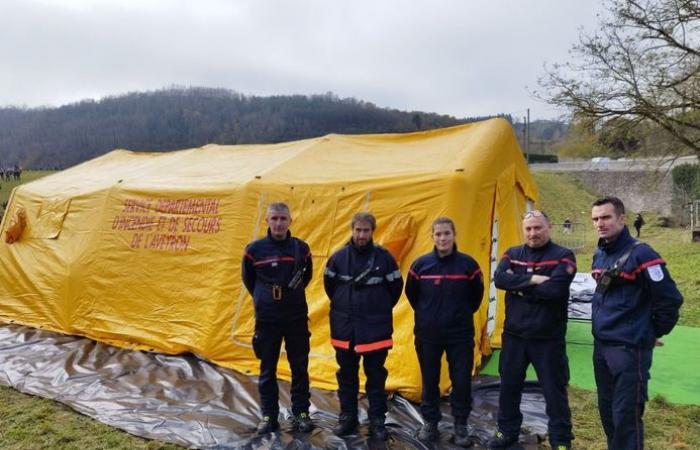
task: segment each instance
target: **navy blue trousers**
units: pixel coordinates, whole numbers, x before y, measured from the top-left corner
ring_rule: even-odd
[[[446,353],[450,378],[452,385],[452,390],[450,396],[450,401],[453,418],[467,419],[471,411],[472,402],[471,391],[471,373],[473,365],[473,339],[469,341],[436,344],[415,339],[415,345],[422,376],[422,386],[421,413],[425,421],[435,423],[441,420],[439,383],[443,353]]]
[[[573,440],[571,417],[566,388],[569,375],[565,339],[525,339],[503,333],[502,348],[499,363],[499,370],[501,381],[499,400],[498,427],[504,434],[518,437],[523,417],[520,411],[520,405],[528,364],[532,364],[535,370],[546,401],[546,412],[548,416],[548,426],[549,440],[553,447],[559,444],[569,444]]]
[[[598,396],[598,406],[603,427],[607,437],[608,449],[613,450],[642,450],[644,445],[643,415],[646,401],[648,397],[647,390],[648,381],[650,377],[649,371],[651,366],[653,349],[632,348],[619,345],[608,345],[596,340],[594,344],[593,363]]]
[[[308,365],[310,347],[309,340],[310,335],[307,320],[288,323],[256,323],[255,333],[253,337],[253,346],[256,356],[260,361],[260,374],[258,384],[262,414],[276,419],[279,413],[277,373],[277,366],[280,354],[282,342],[284,340],[287,357],[292,372],[291,392],[292,414],[297,415],[303,412],[308,412],[310,404]]]
[[[366,378],[365,390],[370,404],[368,414],[371,419],[384,419],[387,411],[387,395],[385,391],[385,385],[388,372],[384,366],[388,353],[388,349],[367,353],[359,354],[351,350],[336,349],[336,359],[340,368],[336,373],[338,385],[338,394],[342,414],[351,417],[357,417],[358,411],[359,375],[359,364],[361,358]]]

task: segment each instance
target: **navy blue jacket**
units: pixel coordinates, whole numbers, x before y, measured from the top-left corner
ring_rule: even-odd
[[[305,289],[311,279],[313,270],[311,253],[308,245],[302,240],[292,237],[289,231],[285,240],[276,240],[271,237],[268,229],[268,235],[264,238],[254,241],[246,247],[242,263],[242,279],[254,302],[256,321],[269,323],[282,322],[288,322],[296,320],[307,320],[308,310],[305,294]],[[295,289],[288,288],[289,283],[295,272],[306,266],[300,285]],[[282,287],[282,300],[274,300],[272,293],[272,285],[278,285]]]
[[[358,248],[350,242],[331,256],[324,271],[324,288],[330,300],[330,317],[331,343],[336,349],[351,349],[358,353],[365,353],[392,347],[393,319],[392,309],[399,300],[403,287],[403,280],[395,260],[387,250],[370,242],[366,247]],[[356,279],[368,269],[371,269],[360,280]]]
[[[566,333],[568,301],[570,285],[576,273],[576,264],[575,257],[571,250],[550,241],[542,247],[532,248],[524,244],[508,249],[502,257],[495,272],[494,281],[497,288],[507,291],[505,298],[505,316],[504,333],[528,339],[545,339],[564,338]],[[551,277],[548,281],[538,285],[528,285],[534,274]]]
[[[645,348],[653,347],[656,339],[670,332],[676,324],[683,299],[668,271],[664,260],[647,244],[640,243],[636,246],[605,294],[595,293],[592,302],[592,331],[595,338],[606,343]],[[600,239],[592,263],[592,275],[597,282],[604,271],[615,264],[636,241],[625,227],[617,239],[609,244]]]
[[[419,257],[412,265],[408,275],[405,289],[406,295],[414,311],[414,333],[417,339],[433,343],[473,341],[474,333],[473,315],[478,309],[481,303],[484,290],[483,277],[478,263],[468,255],[458,252],[455,246],[452,253],[444,257],[438,255],[437,250]]]

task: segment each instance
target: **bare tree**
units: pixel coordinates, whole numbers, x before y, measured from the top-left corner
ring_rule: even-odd
[[[684,153],[689,149],[700,156],[700,2],[696,0],[606,0],[607,13],[601,21],[597,30],[592,33],[581,32],[578,43],[571,49],[572,61],[545,67],[545,72],[539,81],[540,88],[535,95],[551,104],[568,109],[578,118],[587,120],[592,125],[605,125],[624,124],[629,127],[640,126],[649,130],[651,125],[662,130],[676,142],[672,152],[676,155]]]

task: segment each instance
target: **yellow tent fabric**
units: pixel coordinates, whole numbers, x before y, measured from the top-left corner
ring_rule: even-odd
[[[528,200],[536,200],[537,192],[510,125],[501,118],[450,128],[404,134],[334,135],[280,144],[227,146],[209,145],[201,148],[163,153],[139,153],[117,150],[69,169],[15,188],[2,226],[4,231],[18,210],[26,210],[26,227],[16,243],[0,243],[0,320],[81,336],[123,347],[171,353],[192,352],[218,364],[253,375],[259,367],[251,348],[254,319],[252,303],[240,280],[240,266],[244,245],[267,232],[263,216],[269,203],[283,200],[290,205],[293,218],[292,233],[310,243],[314,261],[314,277],[307,291],[311,329],[310,375],[313,386],[335,390],[335,360],[329,337],[328,302],[323,290],[322,272],[329,255],[348,241],[350,217],[356,212],[369,209],[379,219],[374,241],[387,246],[398,259],[404,277],[413,259],[431,250],[430,225],[437,216],[448,215],[456,221],[458,247],[476,258],[489,281],[494,256],[520,241],[519,220]],[[404,297],[394,310],[395,346],[389,353],[387,388],[415,400],[420,395],[420,375],[413,343],[413,313]],[[475,319],[477,333],[476,362],[491,349],[488,334],[498,346],[503,312],[486,287],[485,301]],[[282,356],[279,371],[280,378],[289,379],[290,370]],[[443,370],[442,391],[449,389],[447,373]]]

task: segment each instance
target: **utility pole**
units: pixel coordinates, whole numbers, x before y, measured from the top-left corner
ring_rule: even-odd
[[[527,119],[524,115],[523,117],[522,138],[523,150],[524,154],[525,152],[526,161],[529,165],[529,155],[527,151]]]
[[[529,166],[530,160],[530,110],[531,109],[527,108],[526,137],[525,148],[526,146],[527,162]]]

